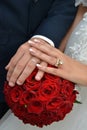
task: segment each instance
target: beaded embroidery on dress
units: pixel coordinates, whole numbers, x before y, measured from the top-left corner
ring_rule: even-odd
[[[66,47],[65,53],[75,59],[87,64],[87,13],[85,13],[82,20],[77,27],[76,27],[71,36]]]
[[[65,53],[71,57],[85,64],[87,64],[87,12],[86,12],[83,17],[83,18],[76,28],[75,28],[70,37],[68,41],[68,43],[65,50]],[[78,84],[75,85],[77,90],[79,91],[78,100],[82,102],[83,102],[85,99],[87,104],[87,96],[86,92],[87,92],[86,86],[82,86]]]

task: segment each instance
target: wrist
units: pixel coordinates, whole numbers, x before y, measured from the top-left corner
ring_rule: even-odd
[[[81,84],[79,85],[87,86],[87,65],[84,64],[79,62],[80,61],[76,61],[76,63],[74,62],[73,76],[72,77],[74,80],[76,84]]]

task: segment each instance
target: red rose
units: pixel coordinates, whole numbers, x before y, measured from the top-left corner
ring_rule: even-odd
[[[74,84],[69,81],[68,81],[57,76],[55,76],[45,73],[44,77],[40,80],[42,81],[36,81],[34,77],[37,72],[37,69],[35,69],[31,75],[27,78],[23,85],[19,86],[17,84],[13,87],[10,87],[8,83],[9,82],[5,82],[4,89],[5,98],[7,103],[14,114],[21,120],[25,123],[28,123],[32,125],[36,125],[40,127],[42,127],[45,125],[49,125],[54,122],[57,121],[63,120],[63,119],[67,113],[69,113],[72,109],[74,101],[75,103],[77,91],[75,90],[74,89]]]
[[[22,93],[20,99],[20,101],[19,101],[21,105],[24,105],[29,104],[30,100],[36,97],[36,93],[33,91],[26,91]]]
[[[60,97],[58,95],[58,99],[57,97],[52,99],[50,102],[48,102],[46,106],[47,110],[54,110],[54,108],[57,109],[61,108],[60,107],[64,102],[64,100]]]
[[[49,80],[50,81],[47,80],[43,81],[43,82],[39,90],[40,100],[45,101],[51,100],[50,99],[58,96],[60,90],[60,86],[57,86],[56,82],[52,82],[52,79],[51,81]]]
[[[28,112],[31,113],[40,114],[43,110],[43,104],[40,100],[36,99],[37,100],[31,100],[28,105]]]
[[[10,95],[13,102],[18,102],[19,101],[21,97],[21,93],[23,92],[21,88],[22,87],[15,86],[17,87],[14,87],[10,92],[10,94],[9,97]]]
[[[26,113],[26,109],[22,104],[21,106],[17,103],[13,105],[15,106],[12,107],[12,111],[19,119],[23,120],[25,117]]]
[[[67,96],[68,97],[70,95],[72,95],[73,90],[75,86],[73,85],[75,84],[67,80],[63,80],[63,87],[61,89],[61,93]]]
[[[66,113],[68,113],[72,110],[73,104],[69,101],[65,101],[61,104],[60,109],[60,110],[64,115],[65,117]]]
[[[38,90],[39,86],[40,88],[41,82],[40,81],[36,81],[36,80],[29,81],[29,79],[26,80],[28,81],[24,83],[24,88],[27,90],[33,90],[31,91],[36,90]]]
[[[63,78],[60,78],[57,76],[50,74],[50,76],[47,72],[44,76],[44,79],[47,79],[49,82],[49,80],[54,82],[55,81],[59,83],[61,83],[62,79]],[[55,79],[55,80],[54,81],[54,79]]]
[[[33,71],[31,75],[30,74],[29,79],[28,77],[24,83],[24,85],[23,85],[26,90],[38,90],[39,86],[40,88],[41,82],[42,81],[37,81],[35,80],[35,76],[37,72],[36,68],[35,71]]]

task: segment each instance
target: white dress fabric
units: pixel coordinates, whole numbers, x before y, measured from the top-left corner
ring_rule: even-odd
[[[87,85],[86,87],[78,85],[76,85],[77,88],[79,92],[80,102],[81,100],[82,104],[77,104],[75,103],[72,111],[68,114],[66,116],[64,119],[64,120],[57,122],[51,124],[51,125],[43,127],[44,128],[39,128],[35,126],[32,126],[28,124],[23,124],[21,120],[19,120],[16,116],[15,118],[14,114],[10,112],[12,111],[8,111],[5,116],[4,116],[0,122],[0,130],[40,130],[38,129],[45,130],[77,130],[87,130]],[[85,13],[82,20],[81,21],[75,29],[72,34],[69,40],[66,48],[65,53],[73,58],[74,58],[85,64],[87,64],[87,13]],[[87,6],[87,0],[76,0],[76,5],[77,5],[81,3],[86,3]]]

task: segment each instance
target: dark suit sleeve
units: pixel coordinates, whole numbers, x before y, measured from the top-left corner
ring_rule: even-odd
[[[61,40],[64,36],[67,31],[73,20],[77,9],[76,8],[74,4],[76,3],[74,3],[75,1],[73,0],[55,0],[53,3],[53,4],[50,9],[46,17],[41,23],[37,29],[35,33],[35,34],[42,35],[43,35],[51,39],[54,43],[56,47],[58,47],[61,41]]]

